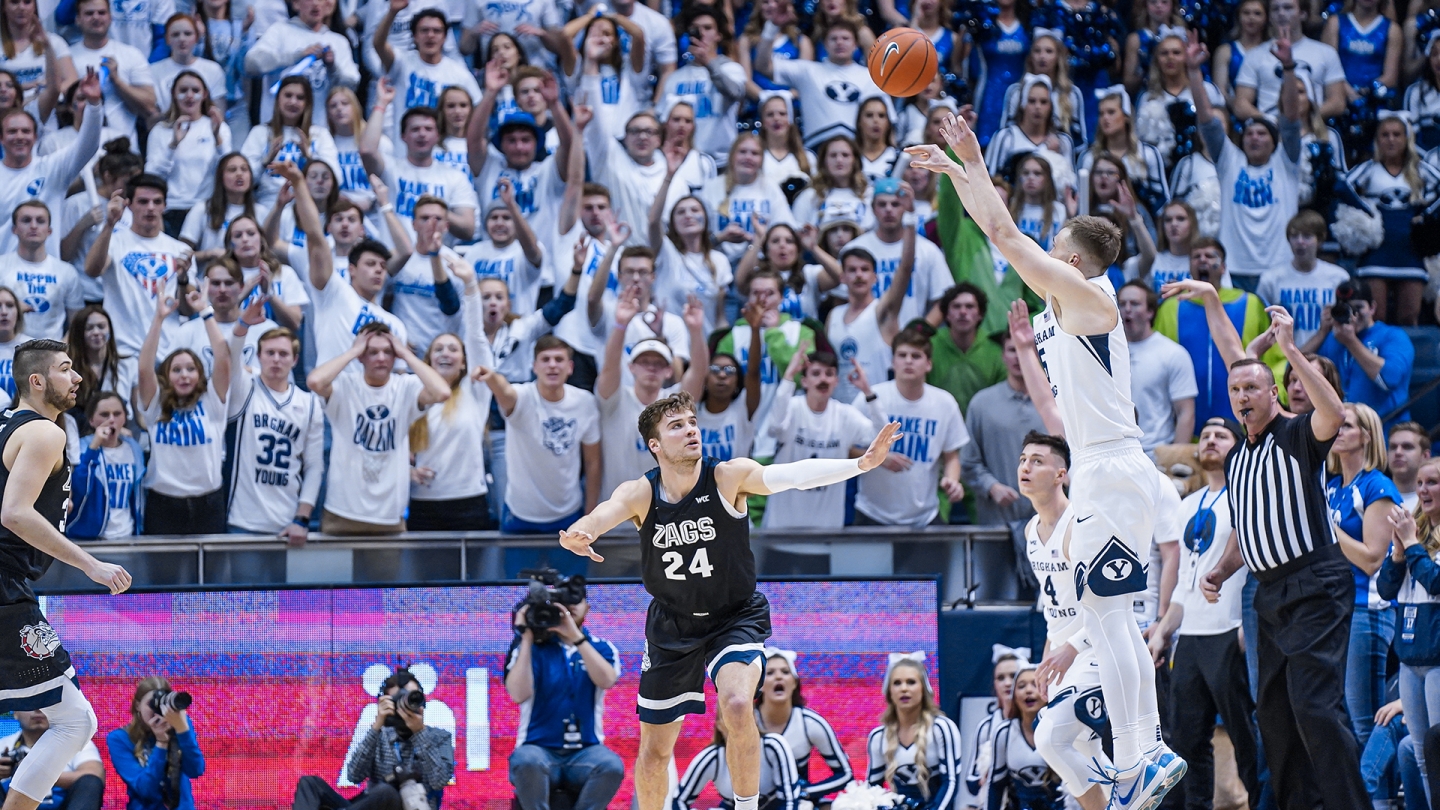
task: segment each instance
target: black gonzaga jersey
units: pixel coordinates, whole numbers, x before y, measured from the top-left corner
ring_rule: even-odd
[[[0,579],[15,580],[38,580],[46,571],[54,559],[21,539],[10,530],[0,526]],[[67,459],[62,458],[61,468],[47,478],[34,505],[37,511],[60,532],[64,532],[71,485],[71,468]],[[44,419],[43,415],[31,410],[6,410],[0,418],[0,454],[16,429],[30,422]],[[0,494],[8,487],[9,470],[0,463]],[[28,586],[24,586],[24,591],[28,592]]]
[[[747,515],[735,516],[723,501],[716,482],[715,469],[720,460],[704,456],[697,485],[685,498],[674,504],[663,502],[659,467],[646,474],[651,486],[651,505],[640,531],[642,539],[642,575],[645,588],[661,605],[678,614],[703,616],[742,604],[754,594],[756,578],[754,558],[749,544],[749,523]]]

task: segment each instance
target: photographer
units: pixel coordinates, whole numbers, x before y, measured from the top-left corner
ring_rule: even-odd
[[[1385,416],[1408,399],[1415,348],[1402,328],[1375,321],[1375,303],[1369,286],[1362,281],[1346,281],[1335,289],[1335,306],[1322,312],[1320,329],[1307,347],[1318,343],[1317,354],[1334,362],[1341,376],[1345,401],[1365,404]],[[1407,411],[1398,415],[1392,422],[1409,420]]]
[[[343,808],[364,810],[439,810],[441,790],[453,779],[455,766],[453,744],[450,732],[424,724],[425,697],[421,686],[408,669],[400,667],[382,684],[375,721],[350,758],[347,775],[350,782],[358,784],[369,780],[365,790],[348,801],[318,776],[305,776],[300,779],[295,792],[293,810],[313,810]]]
[[[199,748],[194,729],[185,709],[189,704],[189,693],[173,691],[164,676],[149,676],[137,684],[131,706],[132,720],[127,726],[111,731],[106,738],[112,765],[127,787],[128,795],[127,810],[193,810],[195,806],[190,781],[205,772],[205,759]]]
[[[597,724],[597,707],[603,706],[604,691],[615,684],[619,676],[619,655],[612,643],[592,637],[583,627],[589,608],[582,576],[561,580],[556,572],[546,571],[531,583],[531,593],[514,613],[515,638],[507,656],[504,687],[529,723],[519,728],[510,762],[510,778],[522,810],[548,809],[551,791],[558,787],[574,794],[574,810],[603,810],[619,788],[625,769],[619,756],[601,743],[604,732]]]
[[[104,791],[104,769],[97,747],[88,739],[81,750],[67,763],[50,795],[38,805],[45,810],[100,810]],[[0,784],[7,794],[11,778],[19,764],[32,750],[50,724],[43,711],[27,711],[15,710],[13,714],[21,730],[0,740]]]

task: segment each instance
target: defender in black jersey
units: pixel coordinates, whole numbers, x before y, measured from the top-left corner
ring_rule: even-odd
[[[835,484],[879,466],[900,434],[898,422],[884,427],[864,455],[856,459],[811,459],[765,467],[747,457],[720,462],[703,456],[693,400],[684,392],[657,400],[641,413],[638,428],[659,466],[644,477],[619,485],[610,499],[560,534],[561,545],[577,554],[601,561],[591,546],[599,536],[627,520],[641,530],[643,583],[653,599],[648,612],[638,705],[642,737],[635,774],[640,810],[661,810],[668,785],[667,770],[684,714],[705,714],[704,679],[714,681],[727,734],[726,756],[736,798],[734,810],[755,810],[759,785],[760,739],[751,704],[764,669],[763,641],[770,635],[769,602],[755,590],[755,564],[750,547],[746,497]]]
[[[130,586],[130,576],[119,566],[101,562],[63,536],[69,501],[70,467],[65,458],[66,436],[56,419],[74,405],[81,377],[73,371],[66,344],[51,340],[33,340],[18,346],[13,357],[13,371],[18,399],[17,407],[0,415],[0,569],[0,713],[17,710],[43,711],[51,725],[15,772],[3,810],[32,810],[50,793],[64,767],[93,735],[98,725],[90,705],[79,691],[73,666],[54,629],[46,621],[30,583],[42,576],[55,558],[71,564],[116,594]]]

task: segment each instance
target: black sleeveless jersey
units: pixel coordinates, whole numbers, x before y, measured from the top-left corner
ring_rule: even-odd
[[[42,577],[54,559],[23,540],[7,528],[0,526],[0,580],[36,580]],[[71,466],[62,453],[62,467],[47,478],[34,505],[37,511],[60,532],[64,532],[71,488]],[[41,414],[30,410],[6,410],[0,418],[0,454],[2,454],[15,430],[24,425],[44,418]],[[0,492],[4,492],[8,485],[10,471],[0,462]]]
[[[651,486],[651,505],[640,531],[642,542],[642,577],[646,590],[664,607],[682,616],[716,614],[743,603],[753,595],[756,581],[755,564],[749,541],[749,521],[747,516],[734,517],[724,504],[716,483],[715,468],[720,460],[704,456],[698,482],[692,491],[676,504],[662,501],[659,467],[645,475]]]

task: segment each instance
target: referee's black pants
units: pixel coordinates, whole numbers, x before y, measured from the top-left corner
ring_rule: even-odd
[[[1345,706],[1344,675],[1355,592],[1352,569],[1335,543],[1273,571],[1256,574],[1260,581],[1254,602],[1258,620],[1258,661],[1257,718],[1277,801],[1282,810],[1353,810],[1372,806],[1359,770],[1358,747]]]
[[[1254,804],[1259,805],[1258,758],[1252,715],[1254,706],[1250,696],[1246,665],[1238,629],[1214,635],[1181,635],[1175,643],[1170,678],[1171,723],[1169,729],[1171,748],[1186,760],[1190,770],[1181,782],[1186,810],[1212,810],[1214,795],[1214,762],[1212,741],[1216,714],[1220,715],[1232,742],[1239,776]]]

